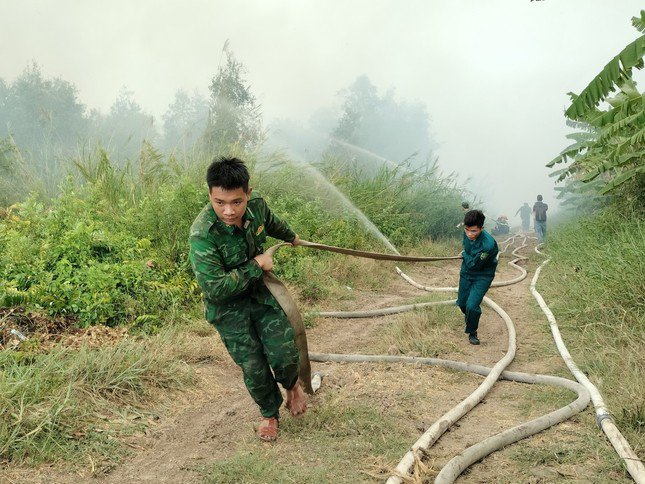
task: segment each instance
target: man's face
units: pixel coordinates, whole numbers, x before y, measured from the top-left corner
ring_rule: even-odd
[[[209,192],[209,197],[212,207],[219,218],[228,226],[236,225],[242,227],[242,218],[245,212],[246,208],[252,190],[250,187],[247,194],[242,187],[231,190],[226,190],[221,187],[212,187]]]
[[[473,226],[465,226],[464,230],[466,235],[469,240],[475,240],[479,236],[483,229],[483,227]]]

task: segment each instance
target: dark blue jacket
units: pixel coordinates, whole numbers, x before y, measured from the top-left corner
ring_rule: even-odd
[[[493,237],[483,229],[479,236],[473,241],[467,238],[466,234],[463,235],[463,260],[461,270],[462,275],[494,277],[497,265],[497,258],[499,251],[497,243]]]

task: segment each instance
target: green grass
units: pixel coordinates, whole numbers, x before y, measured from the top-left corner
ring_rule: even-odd
[[[138,340],[123,340],[113,346],[73,349],[58,347],[46,352],[0,350],[0,459],[11,462],[32,464],[62,460],[74,461],[84,455],[93,454],[104,459],[116,459],[122,450],[112,437],[129,433],[145,425],[146,418],[154,411],[149,408],[161,393],[180,389],[193,382],[193,372],[182,359],[182,341],[169,334]]]
[[[557,439],[548,431],[520,442],[503,451],[516,464],[500,482],[578,482],[581,475],[585,475],[585,482],[601,483],[610,482],[631,482],[621,460],[615,452],[606,450],[608,445],[604,440],[595,426],[592,412],[588,411],[573,418],[577,420],[584,420],[586,425],[567,428],[565,423],[556,428]]]
[[[461,319],[457,314],[458,309],[453,306],[436,306],[401,314],[391,325],[384,330],[382,345],[383,353],[392,345],[397,347],[402,354],[406,355],[413,354],[423,357],[439,357],[453,351],[459,351],[459,347],[455,345],[452,336],[460,336],[462,330]],[[448,295],[447,299],[452,296]]]
[[[645,395],[643,388],[645,373],[645,261],[642,254],[645,243],[645,222],[641,212],[633,212],[607,209],[602,214],[571,222],[550,235],[547,251],[553,260],[546,268],[537,286],[557,318],[564,339],[576,363],[600,389],[619,426],[637,454],[642,455],[645,450]]]
[[[359,402],[333,395],[309,411],[307,417],[300,420],[286,418],[281,420],[281,439],[275,446],[240,445],[233,455],[209,467],[206,471],[206,483],[281,483],[379,482],[371,474],[379,474],[385,469],[379,463],[386,461],[396,461],[409,445],[412,435],[404,435],[395,417],[384,413],[369,402]]]

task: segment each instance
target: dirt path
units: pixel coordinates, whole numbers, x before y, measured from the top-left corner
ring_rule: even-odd
[[[195,390],[183,396],[155,428],[129,438],[126,443],[133,449],[133,456],[115,469],[79,471],[74,482],[129,483],[144,482],[167,483],[203,482],[206,469],[214,463],[234,455],[241,448],[262,454],[267,445],[256,441],[251,427],[257,418],[257,410],[243,387],[240,370],[226,357],[225,363],[205,364],[197,368],[200,382]],[[436,368],[370,364],[348,365],[314,363],[312,367],[325,375],[320,397],[313,397],[312,406],[316,406],[320,398],[338,393],[358,400],[369,399],[383,411],[400,418],[400,425],[413,435],[418,435],[439,416],[472,392],[481,381],[480,377]],[[574,448],[573,442],[581,433],[594,434],[592,414],[588,411],[570,421],[490,456],[460,478],[459,482],[589,482],[597,480],[596,472],[603,464],[602,459],[593,455],[582,456],[579,460],[540,458],[540,452],[549,453],[551,448]],[[422,482],[429,482],[446,461],[464,448],[492,434],[547,412],[574,399],[569,393],[500,381],[485,400],[440,439],[431,450]],[[569,376],[553,346],[546,325],[528,289],[531,276],[536,265],[536,257],[526,263],[530,276],[517,285],[492,289],[488,295],[506,310],[516,325],[518,345],[517,357],[509,369]],[[345,320],[322,319],[308,332],[310,351],[342,353],[373,353],[387,351],[389,344],[382,338],[401,315],[382,318]],[[484,310],[479,333],[482,344],[477,347],[468,344],[455,308],[445,308],[449,322],[437,334],[439,357],[492,366],[501,358],[506,350],[507,335],[503,321],[491,310]],[[367,291],[354,294],[353,309],[386,307],[407,303],[420,296],[420,291],[396,276],[385,295]],[[438,265],[414,265],[403,270],[423,285],[436,286],[456,285],[459,267],[454,264],[445,263]],[[295,449],[285,436],[273,447],[292,453],[295,462],[307,455],[306,441]],[[379,482],[371,475],[380,475],[377,463],[368,468],[372,473],[361,472],[345,482]],[[512,279],[518,272],[505,264],[510,258],[504,256],[496,280]],[[42,481],[35,477],[30,482],[69,482],[69,475],[56,476],[49,472]],[[381,472],[398,462],[392,459],[381,463]],[[455,298],[452,294],[436,294],[435,300]],[[607,476],[607,480],[620,481],[625,477],[618,474]],[[536,255],[525,248],[524,254]]]

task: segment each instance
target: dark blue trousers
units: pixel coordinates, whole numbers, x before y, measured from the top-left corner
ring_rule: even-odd
[[[481,303],[494,278],[494,275],[474,275],[461,273],[460,276],[457,303],[465,317],[465,321],[466,325],[465,332],[469,334],[477,331],[481,314]]]

